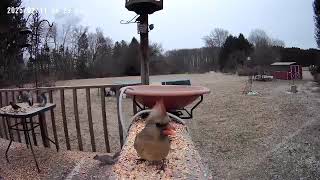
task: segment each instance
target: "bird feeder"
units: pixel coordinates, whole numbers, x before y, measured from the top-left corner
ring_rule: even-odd
[[[133,11],[140,15],[145,14],[152,14],[155,12],[163,9],[163,0],[126,0],[126,7],[129,11]]]

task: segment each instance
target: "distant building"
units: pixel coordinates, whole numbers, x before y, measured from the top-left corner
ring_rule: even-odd
[[[297,63],[295,62],[276,62],[272,64],[271,65],[272,74],[274,77],[274,79],[288,80],[297,79],[302,79],[303,77],[302,65],[297,65]]]

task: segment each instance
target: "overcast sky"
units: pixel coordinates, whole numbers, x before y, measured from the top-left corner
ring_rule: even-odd
[[[290,47],[311,48],[315,48],[313,12],[312,5],[313,0],[212,0],[164,0],[164,10],[157,12],[150,16],[150,23],[155,24],[155,28],[150,34],[150,40],[162,44],[165,50],[183,48],[195,48],[204,46],[202,37],[208,34],[213,29],[217,27],[225,29],[235,35],[242,33],[247,37],[251,30],[257,28],[265,30],[271,37],[281,39]],[[52,21],[56,19],[53,10],[73,9],[78,17],[79,23],[84,26],[89,26],[91,31],[94,31],[96,27],[100,27],[104,31],[105,35],[110,37],[115,41],[123,40],[130,41],[133,36],[139,37],[137,34],[137,29],[135,24],[125,25],[120,25],[120,20],[128,20],[134,17],[135,13],[126,10],[124,4],[125,0],[23,0],[24,7],[40,8],[48,10],[42,15]],[[65,14],[66,17],[73,15]]]

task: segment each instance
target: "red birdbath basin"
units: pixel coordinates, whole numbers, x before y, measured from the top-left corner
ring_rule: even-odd
[[[209,92],[211,91],[207,88],[199,86],[192,86],[160,85],[143,85],[139,86],[131,86],[126,90],[126,94],[133,96],[135,96],[135,100],[141,104],[149,108],[153,107],[158,100],[163,99],[164,104],[167,110],[175,110],[182,109],[187,106],[193,102],[199,97],[205,94],[211,93]]]

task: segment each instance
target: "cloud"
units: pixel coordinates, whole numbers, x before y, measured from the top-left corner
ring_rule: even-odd
[[[66,24],[74,26],[80,24],[81,20],[82,22],[83,16],[79,14],[77,14],[71,9],[69,10],[63,11],[58,11],[54,16],[55,18],[55,22],[58,24]]]

